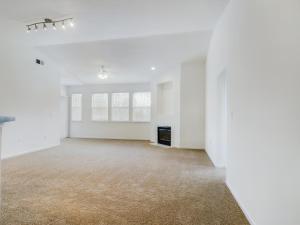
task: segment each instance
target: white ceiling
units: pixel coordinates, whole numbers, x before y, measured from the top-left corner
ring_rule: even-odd
[[[110,83],[121,82],[150,82],[152,77],[189,59],[202,58],[206,57],[207,48],[210,37],[210,32],[193,32],[180,34],[162,35],[147,37],[92,42],[84,43],[66,44],[40,48],[42,52],[49,56],[53,59],[66,70],[67,74],[72,75],[81,83],[88,84],[108,82]],[[109,79],[104,81],[97,78],[97,74],[99,73],[101,65],[105,65],[109,73]],[[153,65],[158,69],[154,71],[149,70]],[[70,78],[64,81],[70,82]]]
[[[40,20],[46,17],[56,19],[67,17],[74,17],[76,25],[75,29],[69,29],[65,31],[42,31],[29,34],[28,39],[54,60],[67,72],[65,78],[66,84],[79,83],[98,83],[97,73],[101,64],[108,66],[111,71],[111,76],[109,82],[138,82],[150,80],[153,75],[149,70],[152,65],[159,67],[157,73],[171,66],[195,57],[205,57],[211,32],[229,0],[47,0],[1,0],[0,17],[18,22],[20,26],[19,30],[24,30],[26,24]]]

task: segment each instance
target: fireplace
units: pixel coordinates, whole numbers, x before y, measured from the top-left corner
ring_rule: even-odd
[[[165,127],[158,127],[158,131],[157,135],[158,139],[158,144],[167,145],[167,146],[171,146],[171,127],[167,126],[163,126]]]

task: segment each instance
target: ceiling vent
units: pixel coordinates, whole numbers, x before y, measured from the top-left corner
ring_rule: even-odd
[[[41,59],[36,59],[36,64],[42,65],[43,66],[44,65],[44,61],[40,60]]]

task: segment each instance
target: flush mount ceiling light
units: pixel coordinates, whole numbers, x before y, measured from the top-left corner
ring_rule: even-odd
[[[152,66],[154,67],[151,67],[151,70],[154,71],[156,70],[156,67]]]
[[[108,74],[104,67],[105,66],[101,66],[101,69],[99,75],[98,73],[98,78],[104,80],[108,78]]]
[[[68,23],[69,26],[73,28],[75,25],[73,19],[74,18],[68,18],[60,20],[54,20],[47,18],[44,21],[38,22],[31,24],[26,25],[27,29],[28,34],[29,33],[33,30],[38,31],[38,30],[40,27],[44,30],[48,30],[46,29],[52,26],[53,30],[55,30],[57,29],[57,25],[60,25],[63,30],[67,29],[65,24]]]
[[[108,75],[106,74],[100,74],[99,73],[98,78],[104,80],[108,78]]]

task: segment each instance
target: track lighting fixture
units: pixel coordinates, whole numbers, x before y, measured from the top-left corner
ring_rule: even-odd
[[[54,20],[46,18],[44,21],[26,25],[27,29],[27,33],[30,33],[33,29],[33,27],[35,31],[38,31],[39,27],[39,25],[43,25],[42,26],[45,31],[50,26],[47,26],[48,24],[51,25],[52,23],[53,30],[57,30],[57,24],[61,24],[61,28],[64,30],[66,29],[66,25],[65,27],[66,22],[68,22],[69,26],[73,28],[75,25],[73,19],[74,18],[68,18],[60,20]]]

